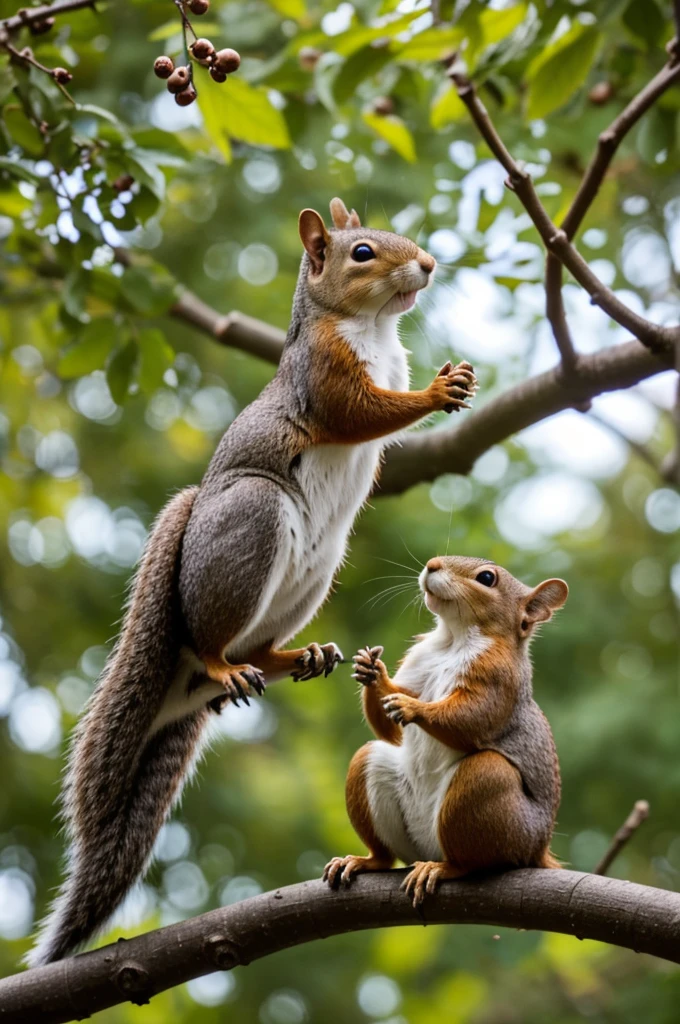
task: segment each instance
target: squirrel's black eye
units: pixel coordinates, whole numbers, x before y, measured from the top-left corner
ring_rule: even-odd
[[[493,587],[497,581],[497,576],[492,570],[484,570],[475,577],[476,581],[487,587]]]
[[[376,258],[376,255],[373,249],[367,244],[363,243],[356,246],[352,253],[352,259],[357,262],[362,263],[370,260]]]

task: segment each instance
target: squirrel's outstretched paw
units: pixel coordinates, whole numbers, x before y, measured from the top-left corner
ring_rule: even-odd
[[[472,365],[466,361],[462,361],[454,367],[449,360],[441,369],[431,386],[442,404],[438,406],[448,413],[471,407],[468,403],[474,396],[479,387]]]
[[[321,676],[327,677],[343,659],[342,652],[336,644],[332,643],[321,645],[312,642],[296,660],[298,667],[290,673],[294,681],[302,681]]]
[[[359,650],[353,657],[353,678],[357,679],[362,685],[369,686],[374,684],[383,673],[387,676],[387,671],[384,663],[380,660],[384,650],[383,646],[376,646],[371,648],[367,647]]]

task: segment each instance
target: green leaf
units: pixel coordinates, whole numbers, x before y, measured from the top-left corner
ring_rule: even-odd
[[[399,49],[397,57],[401,60],[412,60],[421,61],[440,60],[449,55],[459,46],[464,37],[464,31],[457,27],[452,28],[430,28],[416,35]]]
[[[115,346],[117,339],[117,327],[110,318],[100,318],[87,323],[76,343],[68,348],[60,357],[58,365],[58,373],[64,379],[70,379],[84,375],[104,367],[107,358]]]
[[[416,159],[415,143],[411,133],[401,118],[393,115],[383,116],[365,111],[363,115],[364,122],[404,159],[412,164]]]
[[[151,268],[141,267],[131,267],[126,270],[120,280],[121,284],[121,294],[133,309],[137,312],[149,316],[158,315],[167,311],[175,297],[175,281],[167,272],[163,274]]]
[[[19,159],[14,159],[4,156],[0,156],[0,172],[6,172],[13,177],[35,184],[39,184],[41,180],[39,176],[34,172],[29,164]]]
[[[92,221],[88,215],[80,208],[72,206],[71,213],[75,228],[82,234],[84,233],[95,239],[100,245],[103,241],[103,239],[100,227]]]
[[[130,340],[116,352],[110,362],[106,373],[107,381],[113,400],[119,405],[123,405],[128,393],[138,355],[138,348],[135,340]]]
[[[666,25],[665,19],[654,0],[632,0],[623,14],[623,22],[627,29],[636,37],[643,40],[651,48],[657,44],[663,35]]]
[[[293,19],[298,21],[305,17],[306,11],[304,0],[268,0],[271,7],[284,17]]]
[[[206,75],[199,88],[199,106],[203,115],[205,130],[227,161],[231,161],[231,148],[229,144],[229,137],[254,145],[262,145],[282,149],[289,148],[291,143],[286,122],[281,111],[273,106],[264,87],[254,87],[232,75],[225,84],[216,84]]]
[[[22,108],[8,105],[3,109],[3,119],[5,126],[13,141],[31,156],[38,157],[43,155],[45,147],[45,141],[38,129],[27,117]]]
[[[0,103],[4,103],[11,94],[16,85],[16,78],[11,67],[7,64],[0,67]]]
[[[500,42],[512,33],[525,19],[527,12],[527,3],[521,2],[512,7],[499,10],[486,10],[482,12],[479,21],[484,45],[490,45]]]
[[[71,272],[65,279],[61,292],[61,301],[66,312],[75,319],[79,320],[83,312],[89,279],[88,272],[82,269]]]
[[[140,362],[138,374],[138,381],[141,389],[146,393],[151,393],[162,385],[164,373],[172,364],[174,360],[174,351],[166,340],[162,331],[156,328],[143,329],[139,334],[138,341],[140,353]]]
[[[339,106],[350,100],[361,82],[375,74],[391,60],[393,56],[388,46],[382,46],[378,47],[370,45],[357,51],[348,58],[338,70],[333,82],[333,95]]]
[[[676,142],[676,115],[655,105],[643,120],[637,138],[637,149],[644,161],[653,166],[657,163],[656,159],[658,154],[674,152]]]
[[[598,51],[601,41],[601,34],[594,28],[575,23],[567,32],[535,58],[527,70],[529,89],[527,108],[527,117],[531,120],[543,118],[566,103],[586,79]]]
[[[464,120],[467,115],[467,109],[455,90],[450,83],[446,82],[431,106],[430,115],[430,124],[436,130],[441,129],[451,123]]]
[[[151,32],[147,37],[148,41],[163,41],[181,33],[181,26],[176,18],[161,25]],[[210,37],[212,33],[217,34],[221,31],[221,26],[216,23],[211,23],[200,21],[200,34],[204,37]]]
[[[165,195],[165,177],[158,165],[148,152],[142,149],[136,148],[127,152],[128,169],[135,179],[148,188],[161,201]]]

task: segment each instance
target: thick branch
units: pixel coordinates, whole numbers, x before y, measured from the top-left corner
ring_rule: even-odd
[[[490,448],[531,425],[604,392],[627,388],[673,366],[671,354],[655,355],[635,341],[579,357],[578,372],[566,379],[559,367],[529,379],[492,399],[478,411],[461,418],[460,424],[453,429],[427,430],[409,434],[403,446],[390,450],[380,480],[377,495],[399,494],[418,483],[433,480],[443,473],[467,474],[480,456]]]
[[[602,941],[680,963],[680,894],[609,878],[563,870],[525,869],[479,880],[464,880],[443,884],[436,897],[426,900],[421,918],[400,888],[403,872],[390,872],[360,877],[350,888],[334,893],[320,880],[286,887],[126,941],[0,981],[0,1021],[4,1024],[60,1024],[130,1000],[141,1004],[160,992],[212,971],[229,969],[320,938],[379,927],[452,923],[481,924],[553,931]]]
[[[13,32],[23,27],[38,22],[43,21],[47,18],[69,13],[88,7],[95,10],[95,0],[58,0],[53,4],[47,4],[42,6],[23,8],[21,12],[0,21],[0,27],[7,32]]]
[[[507,185],[516,193],[535,225],[548,251],[553,253],[570,271],[574,277],[591,296],[592,303],[598,305],[613,319],[654,351],[669,351],[680,336],[680,329],[656,325],[635,313],[598,279],[573,244],[564,230],[557,228],[548,215],[536,192],[530,175],[517,164],[505,146],[493,125],[486,109],[480,100],[471,82],[455,71],[450,73],[462,101],[466,104],[479,131],[494,155],[508,172]]]

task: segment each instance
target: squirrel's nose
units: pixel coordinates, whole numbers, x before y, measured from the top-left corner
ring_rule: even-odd
[[[434,557],[427,562],[427,568],[429,572],[436,572],[442,568],[442,560],[438,557]]]
[[[436,264],[436,260],[430,255],[428,253],[422,252],[418,261],[422,270],[429,274],[435,269]]]

